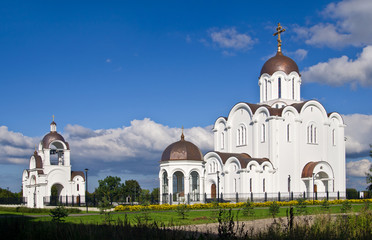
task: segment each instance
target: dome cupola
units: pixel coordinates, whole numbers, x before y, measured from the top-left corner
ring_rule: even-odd
[[[203,161],[203,156],[199,148],[194,144],[190,142],[185,140],[183,132],[182,131],[181,140],[171,144],[165,149],[162,155],[161,161],[168,161],[187,160],[194,160]]]

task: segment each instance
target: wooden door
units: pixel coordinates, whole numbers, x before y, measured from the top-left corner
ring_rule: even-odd
[[[317,185],[315,183],[314,188],[314,192],[317,192]]]
[[[211,186],[211,198],[215,199],[216,197],[216,186],[217,185],[213,184]]]

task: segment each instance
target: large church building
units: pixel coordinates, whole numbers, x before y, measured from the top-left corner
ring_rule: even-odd
[[[344,123],[340,114],[335,112],[328,113],[319,101],[315,100],[302,101],[301,96],[301,75],[298,67],[294,60],[282,54],[280,35],[284,30],[279,24],[277,29],[278,41],[278,49],[276,55],[265,62],[261,70],[258,83],[260,90],[260,101],[256,104],[241,102],[234,105],[226,117],[218,117],[213,126],[214,138],[214,151],[208,152],[203,156],[197,146],[185,140],[183,133],[181,140],[168,146],[163,153],[160,163],[160,170],[159,174],[161,198],[161,203],[198,202],[203,202],[209,199],[221,198],[225,200],[235,201],[237,198],[246,200],[279,199],[304,197],[309,198],[315,197],[344,198],[346,189]]]

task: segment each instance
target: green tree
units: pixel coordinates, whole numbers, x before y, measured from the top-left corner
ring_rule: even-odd
[[[369,171],[366,176],[366,180],[367,184],[370,184],[367,187],[368,192],[369,191],[372,191],[372,165],[371,163],[369,170]],[[372,157],[372,150],[370,150],[370,157]],[[372,148],[372,146],[370,143],[370,148]]]
[[[159,188],[154,188],[151,193],[151,198],[153,203],[156,202],[154,203],[159,203],[159,198],[160,192]]]
[[[103,180],[98,180],[99,184],[98,188],[95,189],[95,191],[98,196],[97,196],[100,200],[104,198],[106,198],[110,203],[111,204],[115,201],[119,201],[122,192],[123,186],[121,183],[121,178],[119,177],[108,176]]]
[[[146,189],[142,189],[140,197],[140,200],[141,204],[149,204],[151,199],[151,197],[150,190]]]
[[[352,188],[347,188],[346,191],[346,195],[347,199],[358,199],[358,191],[356,189]]]
[[[139,201],[140,195],[141,197],[142,190],[139,184],[136,180],[126,180],[125,183],[123,193],[124,191],[125,196],[130,196],[133,203],[134,202]]]
[[[269,207],[269,211],[273,218],[275,218],[278,214],[280,210],[279,211],[280,207],[279,205],[275,200]]]

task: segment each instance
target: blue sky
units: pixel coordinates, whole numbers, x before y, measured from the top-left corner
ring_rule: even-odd
[[[278,21],[288,30],[282,35],[284,54],[296,60],[302,74],[302,99],[319,99],[328,112],[337,111],[343,115],[348,125],[347,134],[348,187],[365,188],[363,175],[370,162],[367,145],[372,142],[372,109],[370,105],[372,80],[372,32],[370,28],[372,5],[370,0],[318,1],[245,1],[31,1],[8,1],[0,3],[0,117],[0,187],[16,191],[20,190],[22,170],[28,167],[28,158],[33,152],[34,145],[48,132],[51,116],[55,115],[59,130],[71,144],[73,169],[90,168],[90,191],[94,189],[97,180],[109,175],[117,175],[124,179],[138,179],[144,188],[157,187],[158,162],[165,147],[179,138],[181,126],[185,126],[186,137],[196,143],[205,152],[213,147],[210,129],[216,118],[227,114],[235,103],[242,101],[255,103],[259,101],[258,77],[263,63],[276,52],[276,38],[272,36]]]

